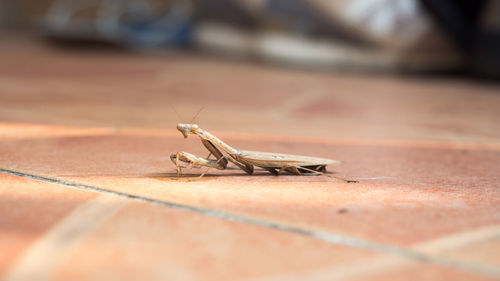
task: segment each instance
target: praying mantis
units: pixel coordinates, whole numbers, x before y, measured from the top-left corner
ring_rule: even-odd
[[[234,164],[248,174],[253,174],[254,166],[262,168],[268,171],[272,174],[277,175],[286,172],[297,175],[310,174],[324,175],[326,171],[326,166],[330,164],[341,164],[342,162],[338,160],[286,154],[240,150],[235,149],[207,131],[202,129],[196,124],[187,124],[179,123],[176,128],[182,133],[185,139],[192,134],[197,135],[210,153],[206,159],[187,152],[178,152],[170,156],[171,160],[176,165],[177,175],[181,175],[181,167],[179,162],[187,163],[197,167],[207,167],[222,170],[226,169],[229,162]],[[357,182],[353,180],[348,180],[338,177],[332,176],[347,182]],[[212,154],[216,159],[209,159]],[[205,173],[200,175],[201,178]]]

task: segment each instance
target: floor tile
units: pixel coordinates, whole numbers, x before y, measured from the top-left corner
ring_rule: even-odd
[[[443,257],[449,257],[458,258],[467,262],[482,264],[487,265],[492,268],[500,269],[500,257],[498,254],[500,251],[500,225],[495,225],[497,226],[486,227],[463,233],[449,238],[445,241],[437,241],[443,249],[443,245],[446,245],[446,250],[439,253]]]
[[[330,280],[361,281],[380,280],[497,280],[494,275],[482,274],[478,274],[464,271],[459,269],[446,267],[420,262],[405,260],[399,258],[383,256],[363,259],[356,261],[348,266],[332,266],[310,270],[292,274],[277,274],[254,280],[265,281],[290,281],[309,280],[311,281]]]
[[[116,131],[116,130],[104,128],[92,128],[84,127],[66,126],[46,125],[23,123],[4,123],[0,123],[0,131],[2,134],[2,140],[27,139],[33,138],[37,139],[44,138],[62,137],[81,136],[89,136],[105,134]]]
[[[70,187],[46,183],[2,173],[2,194],[0,206],[2,210],[2,255],[0,277],[3,273],[5,280],[86,280],[106,279],[135,280],[139,279],[162,280],[169,278],[176,280],[197,280],[244,279],[282,272],[301,271],[321,266],[348,264],[356,260],[377,255],[373,252],[331,244],[294,234],[225,220],[167,207],[138,202],[110,195],[100,195],[96,193],[76,190]]]
[[[309,270],[318,266],[348,264],[359,259],[376,256],[373,252],[323,242],[294,234],[215,218],[200,214],[135,201],[114,196],[79,190],[66,186],[34,180],[12,175],[0,173],[2,184],[0,202],[1,223],[0,244],[2,251],[0,262],[0,274],[3,280],[73,280],[106,279],[135,280],[145,278],[149,280],[163,280],[168,277],[177,280],[195,280],[246,279],[273,273]]]
[[[136,202],[113,195],[102,195],[65,186],[2,173],[1,177],[2,185],[0,201],[0,210],[2,214],[0,240],[2,251],[0,262],[0,276],[5,280],[87,280],[91,279],[124,280],[142,279],[155,280],[170,278],[177,280],[218,280],[222,279],[241,280],[287,280],[304,277],[310,280],[350,280],[354,278],[366,278],[365,273],[370,275],[405,265],[417,266],[423,268],[416,271],[420,274],[433,266],[411,262],[397,257],[378,254],[370,251],[336,245],[299,235],[220,219],[168,207]],[[484,277],[463,270],[440,268],[434,270],[450,272],[451,276],[462,278],[472,276],[479,280]],[[358,268],[365,268],[366,272],[359,272]],[[385,273],[386,277],[393,274]]]
[[[82,245],[71,258],[66,259],[57,278],[64,281],[69,276],[78,279],[89,279],[94,274],[107,276],[115,274],[120,280],[121,270],[108,270],[112,268],[127,268],[127,274],[123,276],[150,279],[160,279],[165,275],[177,280],[231,280],[252,278],[275,273],[301,271],[320,266],[345,264],[373,254],[366,251],[326,243],[287,233],[239,223],[230,222],[210,217],[143,204],[137,204],[123,209],[96,233],[83,241]],[[101,272],[87,272],[78,268],[71,271],[73,263],[84,269],[95,263],[102,265]]]
[[[384,272],[403,265],[408,261],[363,250],[327,243],[304,236],[221,219],[146,203],[126,202],[115,208],[105,205],[118,200],[97,198],[70,214],[33,247],[28,249],[24,257],[16,263],[6,280],[31,280],[35,275],[37,280],[94,280],[98,279],[115,280],[162,280],[167,279],[178,280],[278,280],[284,276],[321,276],[334,280],[348,280],[367,277],[365,273],[356,271],[368,261],[367,276],[383,271],[385,277],[393,274]],[[483,276],[456,269],[437,268],[426,264],[417,264],[412,273],[424,274],[431,267],[443,276],[472,277],[482,280]],[[386,259],[392,262],[374,269],[373,260]],[[111,216],[100,212],[106,209],[113,209]],[[50,253],[51,259],[42,259]]]
[[[0,173],[0,247],[1,251],[0,258],[0,276],[4,273],[15,260],[32,244],[39,239],[70,212],[81,204],[97,196],[95,193],[81,191],[16,176]]]
[[[470,274],[455,270],[436,266],[423,265],[419,264],[400,269],[401,268],[395,268],[382,272],[378,272],[373,274],[347,279],[346,280],[358,281],[383,280],[391,281],[402,280],[413,280],[417,281],[424,280],[461,280],[465,281],[470,280],[497,280],[497,278],[484,276],[479,276],[475,274]]]

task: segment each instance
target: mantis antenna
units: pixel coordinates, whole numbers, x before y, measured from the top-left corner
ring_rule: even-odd
[[[181,117],[180,115],[172,104],[169,104],[172,109],[175,113],[178,118],[179,122],[183,119]]]
[[[205,107],[201,107],[197,112],[193,118],[192,119],[190,123],[194,123],[194,122],[198,116],[204,108]]]

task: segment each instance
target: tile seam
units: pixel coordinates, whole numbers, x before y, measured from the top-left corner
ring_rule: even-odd
[[[368,240],[322,231],[318,231],[266,220],[258,219],[222,211],[194,206],[162,200],[155,199],[117,191],[108,190],[104,188],[72,182],[55,178],[27,173],[10,169],[0,168],[0,172],[17,176],[50,183],[68,186],[77,189],[112,195],[133,200],[159,205],[209,216],[232,221],[254,225],[313,238],[329,243],[367,250],[388,255],[396,256],[415,261],[430,263],[453,268],[495,277],[500,277],[500,269],[486,265],[465,262],[457,260],[435,256],[396,246],[379,243]]]

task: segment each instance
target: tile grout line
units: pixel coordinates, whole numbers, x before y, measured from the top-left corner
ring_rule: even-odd
[[[217,210],[209,209],[178,203],[155,199],[106,189],[49,177],[31,174],[8,169],[0,168],[0,172],[31,179],[68,186],[73,188],[117,196],[124,198],[173,208],[219,218],[227,220],[239,222],[296,234],[321,240],[325,242],[368,250],[384,254],[387,254],[421,262],[436,264],[447,267],[469,271],[496,277],[500,277],[500,269],[485,265],[463,262],[462,261],[438,257],[412,250],[353,237],[328,232],[311,230],[303,228],[270,221],[262,220],[250,217],[239,215]]]

